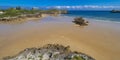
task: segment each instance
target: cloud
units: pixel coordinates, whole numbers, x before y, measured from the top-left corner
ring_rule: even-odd
[[[98,9],[102,9],[105,8],[103,9],[108,8],[113,8],[111,9],[116,8],[120,8],[120,6],[104,6],[92,5],[86,5],[82,6],[50,6],[46,8],[51,8],[64,9],[82,9],[87,8]]]

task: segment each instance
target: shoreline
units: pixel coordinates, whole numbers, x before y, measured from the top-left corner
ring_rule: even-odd
[[[10,24],[14,24],[15,23],[16,24],[23,23],[30,20],[34,21],[35,20],[39,20],[46,17],[51,16],[59,16],[61,14],[41,14],[41,17],[31,17],[19,18],[12,20],[2,20],[4,21],[0,20],[0,24],[8,24],[6,23]]]
[[[17,25],[13,27],[6,26],[6,30],[2,29],[0,31],[1,34],[0,35],[2,38],[0,38],[2,44],[0,44],[1,49],[0,50],[0,56],[6,57],[4,56],[9,55],[11,56],[18,53],[19,52],[26,48],[33,47],[37,47],[42,46],[46,44],[53,43],[65,45],[69,45],[73,51],[79,51],[91,56],[98,60],[117,60],[119,58],[120,54],[119,50],[120,50],[119,44],[120,34],[120,28],[118,27],[120,24],[111,23],[107,22],[90,21],[90,22],[87,27],[86,25],[85,27],[76,26],[76,24],[72,23],[72,17],[62,17],[60,16],[56,17],[47,17],[43,19],[42,19],[41,23],[38,23],[36,22],[31,25],[31,23],[24,23],[24,25],[19,25],[19,28]],[[61,21],[63,21],[60,23],[55,23],[54,21],[58,22]],[[50,21],[47,20],[52,20],[51,23],[46,23]],[[8,29],[11,32],[7,33],[4,32],[8,32]],[[0,27],[1,29],[1,25]],[[9,49],[9,53],[8,51]],[[42,24],[43,23],[45,24]],[[7,28],[8,27],[10,28]]]
[[[85,18],[85,17],[83,17],[85,20],[88,20],[88,21],[100,21],[100,22],[120,23],[120,21],[104,20],[103,19],[92,19],[92,18]],[[63,15],[63,16],[65,16],[65,17],[72,17],[72,18],[75,18],[76,16],[67,16],[67,15]],[[62,15],[61,15],[62,16]]]

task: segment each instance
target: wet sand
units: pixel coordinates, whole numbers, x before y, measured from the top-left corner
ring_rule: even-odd
[[[70,46],[72,50],[76,50],[87,54],[91,56],[97,60],[119,60],[120,54],[120,24],[118,23],[107,22],[97,21],[90,21],[89,25],[84,27],[81,27],[71,22],[74,19],[71,17],[63,17],[60,16],[56,17],[47,17],[40,20],[31,20],[24,23],[18,24],[0,24],[0,58],[7,56],[12,56],[25,49],[26,48],[36,47],[40,47],[46,44],[53,44],[53,43],[57,44],[61,44],[67,46],[65,45],[70,45]]]

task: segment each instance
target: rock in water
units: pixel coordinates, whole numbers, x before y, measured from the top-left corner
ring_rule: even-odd
[[[8,57],[3,58],[3,60],[95,60],[95,59],[85,54],[78,52],[73,52],[69,49],[70,47],[69,46],[65,47],[63,45],[55,44],[49,44],[47,45],[46,45],[40,48],[28,48],[16,55],[11,57],[10,56]]]

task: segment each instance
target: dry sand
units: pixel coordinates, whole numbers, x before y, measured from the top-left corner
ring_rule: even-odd
[[[12,56],[25,49],[25,48],[38,47],[42,46],[46,44],[53,44],[51,43],[66,45],[70,45],[71,49],[74,50],[85,53],[91,56],[97,60],[119,60],[120,58],[120,24],[118,23],[107,22],[97,21],[90,21],[89,25],[84,27],[81,27],[71,22],[73,18],[71,17],[63,17],[59,16],[61,17],[47,17],[43,19],[35,21],[29,21],[25,23],[17,24],[0,24],[0,58],[7,56]]]

